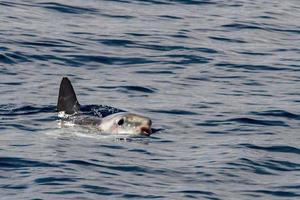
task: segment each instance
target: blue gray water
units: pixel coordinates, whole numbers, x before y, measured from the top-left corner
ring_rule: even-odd
[[[281,1],[277,0],[222,0],[158,0],[144,1],[134,0],[104,1],[90,0],[28,0],[0,1],[0,185],[0,199],[10,200],[21,199],[173,199],[300,199],[300,2],[296,0]],[[143,114],[152,118],[154,128],[158,131],[149,138],[134,138],[130,140],[89,136],[84,130],[73,128],[59,128],[55,109],[60,81],[63,76],[68,76],[72,81],[81,104],[94,113],[111,112],[105,106]]]

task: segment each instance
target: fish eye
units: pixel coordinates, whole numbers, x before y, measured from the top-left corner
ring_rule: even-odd
[[[124,119],[122,119],[124,118],[121,119],[116,123],[120,126],[124,124]]]

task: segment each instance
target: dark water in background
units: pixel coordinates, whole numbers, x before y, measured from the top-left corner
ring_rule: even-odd
[[[53,1],[24,0],[20,1],[0,1],[0,158],[0,199],[214,199],[300,199],[300,193],[300,18],[300,2],[296,0],[281,1],[277,0],[253,1],[178,0],[174,1],[161,0],[141,1],[136,0],[102,1],[91,0]],[[162,129],[151,137],[130,141],[121,141],[110,138],[83,137],[72,133],[82,131],[70,129],[65,130],[58,127],[55,109],[59,84],[62,76],[70,76],[82,104],[109,105],[120,109],[141,113],[152,118],[155,129]]]

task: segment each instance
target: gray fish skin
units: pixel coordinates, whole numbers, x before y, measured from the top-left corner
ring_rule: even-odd
[[[137,114],[127,112],[123,112],[117,113],[101,118],[86,116],[80,114],[80,105],[78,101],[74,90],[72,85],[70,81],[67,77],[64,77],[61,82],[58,100],[57,105],[57,109],[60,115],[69,117],[63,117],[65,120],[74,124],[89,128],[95,128],[101,132],[115,134],[123,134],[142,135],[149,136],[153,133],[151,127],[152,123],[151,119]]]
[[[81,115],[77,115],[72,121],[74,124],[84,126],[93,127],[97,127],[102,123],[102,119],[101,118],[93,117],[89,117]]]

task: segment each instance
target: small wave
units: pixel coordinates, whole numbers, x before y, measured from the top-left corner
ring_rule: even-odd
[[[73,164],[75,165],[87,167],[88,166],[94,167],[98,167],[108,169],[115,171],[129,172],[145,172],[149,170],[140,166],[128,165],[110,165],[96,164],[96,163],[79,160],[66,160],[62,162],[64,163]]]
[[[17,73],[13,70],[5,67],[1,67],[0,72],[1,74],[10,75],[17,75]],[[1,59],[1,53],[0,55],[0,61]]]
[[[249,196],[253,197],[255,193],[258,194],[267,194],[272,196],[281,197],[299,197],[300,195],[300,194],[299,194],[292,192],[286,191],[282,191],[281,189],[279,190],[244,190],[240,192],[250,193]]]
[[[0,168],[17,168],[34,167],[60,167],[60,165],[54,164],[50,164],[46,162],[43,162],[35,160],[21,158],[15,157],[0,157]]]
[[[265,28],[255,23],[250,24],[242,23],[231,23],[227,24],[221,26],[228,29],[229,28],[238,29],[236,30],[247,29],[252,29],[265,30]]]
[[[276,146],[261,146],[250,144],[240,144],[241,146],[246,147],[252,149],[261,150],[271,152],[288,153],[300,154],[300,149],[295,147],[289,146],[278,145]]]
[[[222,37],[218,37],[213,36],[209,37],[209,38],[214,40],[226,42],[239,43],[247,43],[247,42],[243,40],[233,39]]]
[[[209,58],[197,55],[193,55],[189,54],[190,55],[184,54],[169,54],[162,57],[167,57],[172,59],[166,62],[178,65],[195,64],[204,64],[208,63],[212,60]]]
[[[120,195],[120,193],[118,191],[111,188],[106,187],[102,186],[93,185],[89,184],[84,184],[80,186],[82,187],[81,188],[85,190],[87,191],[85,192],[101,195]]]
[[[13,7],[26,6],[30,6],[32,5],[22,2],[24,3],[16,2],[2,1],[1,0],[0,5],[1,5],[9,7]]]
[[[114,46],[129,47],[133,45],[137,45],[136,44],[134,41],[123,39],[102,39],[97,41],[101,42],[103,44],[110,46]]]
[[[198,113],[190,111],[184,110],[175,109],[171,109],[169,110],[151,110],[148,112],[159,113],[169,114],[180,115],[198,115]]]
[[[75,182],[78,180],[74,178],[60,177],[45,177],[41,178],[38,178],[33,181],[39,185],[65,185],[71,182]]]
[[[128,15],[124,15],[110,14],[106,14],[102,13],[101,16],[112,18],[127,19],[133,19],[136,17]]]
[[[5,104],[7,105],[0,105],[0,116],[5,116],[24,115],[28,115],[40,113],[48,113],[57,111],[55,106],[37,106],[29,105],[18,107],[15,105],[9,104]]]
[[[150,195],[134,194],[124,194],[123,193],[122,198],[129,199],[167,199],[163,196],[159,195]]]
[[[126,89],[127,90],[132,91],[136,91],[146,93],[154,93],[154,91],[155,90],[151,89],[145,87],[137,86],[119,86]]]
[[[16,62],[14,59],[9,56],[5,54],[0,54],[0,62],[4,64],[15,64]]]
[[[197,190],[179,190],[181,191],[172,192],[170,193],[175,193],[184,195],[184,197],[189,198],[196,199],[203,198],[208,199],[219,200],[221,199],[217,198],[215,193],[209,191]]]
[[[200,0],[202,1],[196,0],[171,0],[173,1],[169,0],[149,0],[145,2],[148,2],[146,3],[157,4],[166,4],[166,5],[170,4],[174,4],[178,5],[179,4],[196,5],[203,5],[216,4],[216,2],[209,0]],[[146,1],[142,1],[143,3]]]
[[[65,44],[64,43],[60,41],[46,40],[41,40],[39,41],[31,42],[25,41],[19,42],[19,44],[26,47],[26,46],[31,47],[36,47],[34,46],[39,47],[39,46],[42,47],[51,47],[68,48],[74,48],[74,46]]]
[[[276,120],[261,120],[249,118],[232,118],[234,119],[229,119],[225,121],[228,122],[235,122],[247,124],[266,125],[267,126],[288,126],[285,122]]]
[[[289,70],[288,68],[278,67],[270,66],[266,65],[262,65],[246,64],[237,64],[229,63],[221,62],[223,63],[219,63],[215,65],[219,67],[224,67],[232,69],[241,69],[253,71],[276,71]]]
[[[271,27],[266,24],[260,24],[252,22],[253,23],[232,23],[223,25],[221,26],[227,29],[229,28],[231,29],[240,30],[245,29],[256,30],[260,30],[276,32],[285,32],[289,33],[298,34],[300,33],[300,30],[296,29],[291,29],[277,28]]]
[[[146,58],[136,57],[111,57],[96,55],[67,55],[65,56],[72,60],[80,63],[84,63],[86,64],[90,62],[100,63],[104,64],[113,65],[133,65],[149,63],[153,63],[154,61]]]
[[[274,55],[272,53],[262,52],[247,51],[242,51],[238,50],[240,51],[234,51],[237,53],[246,55],[257,56],[267,56]]]
[[[151,69],[153,70],[139,70],[134,72],[134,73],[141,74],[175,74],[173,71],[169,70],[155,70]]]
[[[235,118],[223,120],[206,120],[206,121],[201,123],[197,123],[196,125],[203,126],[212,126],[227,125],[232,124],[232,122],[238,123],[241,124],[250,124],[266,126],[284,126],[288,127],[288,126],[285,122],[276,120],[262,120],[249,118],[243,117],[241,118]]]
[[[283,172],[284,171],[296,171],[300,170],[300,164],[295,163],[287,161],[281,160],[263,159],[265,160],[254,160],[247,158],[241,158],[234,162],[230,162],[226,164],[237,167],[240,169],[251,171],[258,174],[263,174],[270,175]]]
[[[41,6],[40,7],[52,10],[63,13],[70,14],[87,14],[96,13],[97,11],[96,9],[92,8],[83,7],[83,5],[80,5],[80,7],[67,5],[65,4],[51,2],[48,2],[44,3],[38,3],[37,5]]]
[[[173,19],[178,20],[182,19],[182,17],[178,17],[173,15],[162,15],[158,16],[158,17],[166,19],[170,19],[175,20]]]
[[[155,93],[155,90],[151,88],[151,89],[147,87],[138,86],[130,85],[124,86],[120,85],[122,86],[101,86],[98,88],[111,89],[116,89],[120,91],[120,92],[124,92],[127,93],[132,91],[137,92],[147,93],[152,94],[150,93]]]
[[[269,111],[255,112],[251,112],[251,114],[262,116],[280,117],[286,118],[289,119],[300,120],[300,115],[295,114],[287,111],[281,110],[267,110]]]

